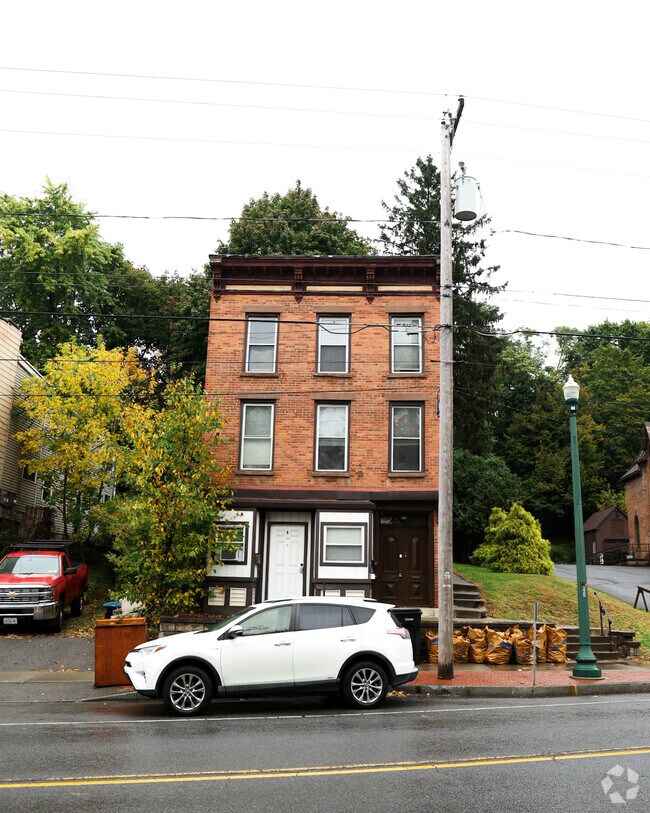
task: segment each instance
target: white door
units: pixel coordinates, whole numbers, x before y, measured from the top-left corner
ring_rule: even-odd
[[[271,600],[298,597],[304,594],[304,586],[305,527],[301,525],[291,525],[271,524],[270,529],[268,560],[268,582],[267,599]]]

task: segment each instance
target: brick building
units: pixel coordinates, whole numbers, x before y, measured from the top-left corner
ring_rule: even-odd
[[[629,528],[630,550],[633,556],[630,564],[650,565],[650,468],[648,464],[650,457],[650,422],[646,422],[643,428],[641,442],[641,448],[634,464],[621,478],[625,486],[627,510]]]
[[[222,552],[223,565],[210,572],[205,610],[218,613],[259,600],[301,595],[341,595],[370,596],[402,606],[433,607],[437,605],[435,548],[438,465],[437,397],[439,386],[439,263],[436,257],[370,257],[232,256],[210,255],[213,289],[207,359],[206,390],[219,401],[226,421],[217,451],[221,464],[229,467],[235,502],[227,520],[235,526],[237,548]]]
[[[617,505],[593,513],[584,523],[585,561],[590,564],[614,564],[627,561],[629,550],[628,523],[627,515]]]

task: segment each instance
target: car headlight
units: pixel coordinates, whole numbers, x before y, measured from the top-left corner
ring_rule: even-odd
[[[142,654],[150,655],[165,649],[167,644],[156,644],[139,647],[135,652],[144,653]]]

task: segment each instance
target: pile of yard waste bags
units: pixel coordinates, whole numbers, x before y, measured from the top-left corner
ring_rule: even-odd
[[[537,663],[565,663],[567,655],[567,632],[561,628],[544,624],[538,627],[534,646],[534,626],[530,627],[526,633],[516,624],[503,632],[488,627],[482,628],[464,627],[453,631],[453,653],[454,661],[460,663],[475,663],[506,664],[512,662],[524,665],[532,665],[534,658]],[[429,663],[438,663],[438,632],[431,630],[426,633],[426,637]]]

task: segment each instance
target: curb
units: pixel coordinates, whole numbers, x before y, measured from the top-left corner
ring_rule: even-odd
[[[473,697],[498,698],[524,698],[594,696],[624,694],[650,693],[650,682],[622,682],[607,684],[600,683],[591,685],[585,684],[579,684],[560,686],[469,686],[457,685],[453,686],[429,684],[416,684],[399,687],[401,691],[411,694],[452,698]]]

